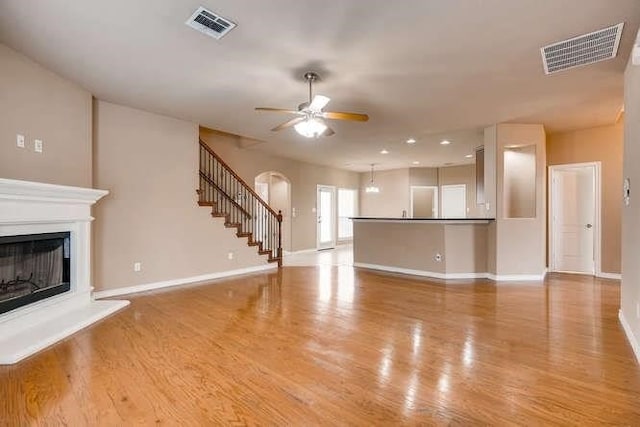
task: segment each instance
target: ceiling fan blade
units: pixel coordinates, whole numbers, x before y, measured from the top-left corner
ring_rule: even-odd
[[[278,108],[262,107],[256,107],[255,110],[258,111],[278,112],[284,113],[295,114],[299,114],[300,112],[295,110],[283,109]]]
[[[325,96],[319,95],[315,95],[311,103],[308,108],[312,111],[316,112],[320,112],[329,102],[330,98]]]
[[[279,125],[272,129],[270,130],[275,131],[279,131],[286,128],[293,126],[305,120],[305,118],[303,117],[297,117]]]
[[[360,121],[365,122],[369,120],[368,115],[364,114],[357,113],[343,112],[323,112],[322,117],[329,119]]]
[[[335,133],[335,131],[331,128],[328,125],[327,128],[323,133],[322,136],[329,137],[329,136],[333,136]]]

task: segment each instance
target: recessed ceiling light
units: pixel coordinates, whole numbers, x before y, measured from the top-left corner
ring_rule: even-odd
[[[421,164],[420,163],[419,161],[413,161],[412,164],[417,165]]]
[[[464,157],[466,158],[473,158],[473,155],[471,154],[469,154]]]
[[[444,140],[439,143],[442,145],[449,145],[451,142],[447,140]]]
[[[413,138],[411,138],[407,140],[406,143],[411,144],[417,143],[415,142],[417,141]]]
[[[380,151],[380,154],[387,154],[390,152],[385,149],[384,149]]]

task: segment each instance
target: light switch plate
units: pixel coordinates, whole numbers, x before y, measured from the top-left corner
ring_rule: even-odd
[[[16,140],[17,147],[21,148],[25,148],[25,136],[17,133]]]
[[[34,139],[34,151],[40,153],[44,152],[43,151],[43,141],[41,140],[36,139],[35,141]]]

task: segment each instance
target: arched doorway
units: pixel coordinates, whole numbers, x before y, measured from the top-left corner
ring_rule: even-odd
[[[282,244],[283,250],[291,251],[291,184],[289,179],[281,173],[273,171],[269,171],[260,174],[254,178],[254,188],[258,195],[272,208],[276,211],[281,211],[283,216],[282,229]]]

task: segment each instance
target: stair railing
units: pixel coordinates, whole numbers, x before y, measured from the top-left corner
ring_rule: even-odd
[[[250,238],[250,243],[258,243],[260,254],[268,254],[271,261],[278,259],[278,266],[282,265],[282,214],[274,210],[208,146],[200,139],[199,198],[200,203],[212,203],[214,213],[222,214],[226,217],[225,225],[229,227],[236,227],[239,235],[245,235]]]

